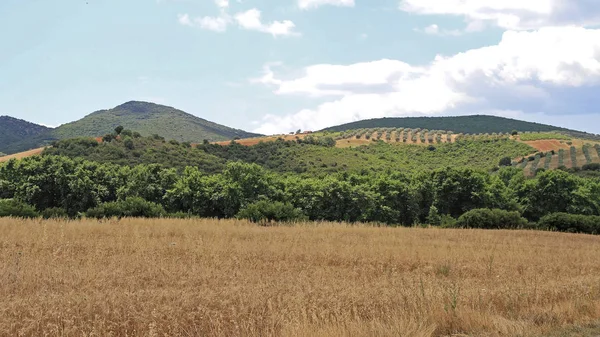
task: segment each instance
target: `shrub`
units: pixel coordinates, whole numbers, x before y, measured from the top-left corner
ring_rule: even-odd
[[[124,145],[127,149],[132,150],[134,149],[134,143],[131,137],[127,136],[126,136],[124,140]]]
[[[512,159],[509,157],[505,157],[501,159],[498,166],[511,166],[512,162]]]
[[[256,223],[279,222],[292,222],[303,221],[307,219],[301,210],[296,208],[292,205],[287,203],[267,201],[268,200],[263,200],[248,205],[238,213],[237,218],[240,219],[246,219]]]
[[[120,135],[126,137],[124,136],[133,137],[133,131],[128,129],[124,129],[126,130],[121,131]]]
[[[165,215],[165,211],[161,205],[150,202],[138,197],[128,197],[127,199],[120,201],[103,203],[97,207],[90,209],[86,212],[87,216],[92,218],[129,217],[160,217]]]
[[[527,225],[528,221],[517,212],[513,212],[496,209],[475,209],[465,213],[459,217],[455,227],[466,228],[497,229],[510,229],[521,228]]]
[[[428,220],[429,225],[436,226],[440,226],[442,223],[442,218],[439,213],[438,208],[432,205],[430,208],[427,220]]]
[[[578,215],[563,213],[554,213],[544,216],[538,223],[538,227],[542,229],[554,230],[556,231],[573,233],[600,234],[600,216],[594,216]]]
[[[45,219],[62,219],[67,218],[69,217],[65,209],[58,207],[51,207],[53,208],[48,208],[44,210],[41,212],[41,216]]]
[[[24,203],[18,201],[13,199],[0,199],[0,217],[10,217],[29,218],[33,218],[38,216],[38,215],[34,207]]]
[[[586,164],[582,166],[582,170],[587,171],[600,171],[600,164],[598,163],[593,163],[589,164]]]

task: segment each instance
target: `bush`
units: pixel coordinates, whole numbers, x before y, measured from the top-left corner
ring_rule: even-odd
[[[538,227],[541,229],[553,230],[561,232],[594,234],[600,234],[600,216],[594,216],[578,215],[563,213],[555,213],[544,216],[538,223]]]
[[[44,210],[41,212],[41,216],[45,219],[64,219],[69,217],[65,209],[58,207],[51,207],[53,208],[48,208]]]
[[[104,203],[94,208],[90,209],[86,212],[86,216],[93,218],[130,217],[145,217],[149,218],[156,217],[160,217],[166,215],[165,211],[161,205],[150,202],[138,197],[128,197],[126,200]]]
[[[591,164],[586,164],[582,166],[582,170],[585,171],[600,171],[600,164],[598,163],[589,163]]]
[[[307,217],[301,211],[290,204],[279,202],[275,202],[263,200],[263,201],[256,202],[248,205],[238,213],[237,218],[240,219],[246,219],[256,223],[265,223],[274,221],[277,222],[294,222],[307,220]]]
[[[34,218],[38,216],[38,215],[34,207],[24,203],[18,201],[13,199],[0,199],[0,217],[7,217],[30,218]]]
[[[509,229],[522,228],[527,225],[528,221],[517,212],[513,212],[496,209],[475,209],[461,215],[456,223],[456,227],[465,228],[497,229]]]
[[[434,226],[440,226],[442,223],[442,218],[439,213],[438,208],[432,205],[430,208],[429,213],[427,218],[429,225]]]
[[[509,157],[503,157],[500,161],[498,166],[502,167],[503,166],[511,166],[512,164],[512,159]]]
[[[126,136],[124,140],[124,145],[127,149],[132,150],[134,149],[134,143],[131,137],[127,136]]]

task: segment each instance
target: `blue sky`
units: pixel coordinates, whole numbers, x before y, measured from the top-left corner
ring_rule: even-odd
[[[26,0],[1,0],[0,9],[0,113],[48,125],[59,125],[82,117],[96,110],[110,108],[130,100],[144,100],[172,106],[213,121],[238,128],[269,133],[316,129],[359,119],[388,116],[491,114],[547,123],[600,133],[600,2],[592,0],[368,0],[229,0],[62,0],[58,1]]]

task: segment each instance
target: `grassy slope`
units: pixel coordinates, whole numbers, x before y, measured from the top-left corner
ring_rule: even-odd
[[[421,128],[433,130],[450,130],[459,133],[497,133],[501,132],[506,133],[514,130],[523,131],[541,132],[560,131],[578,137],[593,137],[594,135],[558,127],[536,123],[527,122],[518,120],[492,116],[477,115],[473,116],[445,117],[417,117],[395,118],[385,118],[365,120],[339,125],[325,129],[327,131],[341,131],[365,128]]]
[[[116,126],[121,125],[128,129],[137,131],[144,135],[159,134],[168,139],[183,141],[199,142],[205,139],[210,141],[227,140],[237,137],[244,138],[258,136],[241,130],[234,129],[208,121],[174,108],[145,102],[128,102],[113,109],[97,111],[77,121],[60,126],[53,133],[61,139],[86,136],[91,137],[97,137],[112,132]]]

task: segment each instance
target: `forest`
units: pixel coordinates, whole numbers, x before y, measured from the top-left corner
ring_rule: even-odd
[[[542,171],[532,178],[526,178],[522,170],[514,167],[503,167],[492,173],[484,170],[445,167],[427,171],[413,171],[391,170],[379,172],[365,171],[357,173],[341,172],[316,177],[289,172],[281,173],[269,170],[257,164],[238,161],[227,162],[219,173],[207,173],[196,167],[189,166],[183,169],[164,167],[160,164],[118,165],[62,156],[45,155],[9,161],[0,165],[0,216],[82,217],[169,216],[173,217],[246,218],[259,222],[309,220],[320,221],[371,222],[395,226],[409,226],[424,224],[451,227],[516,228],[537,228],[594,233],[600,232],[596,216],[600,216],[600,180],[582,178],[560,170]],[[568,228],[544,227],[558,216],[567,216],[580,215],[570,220]]]

